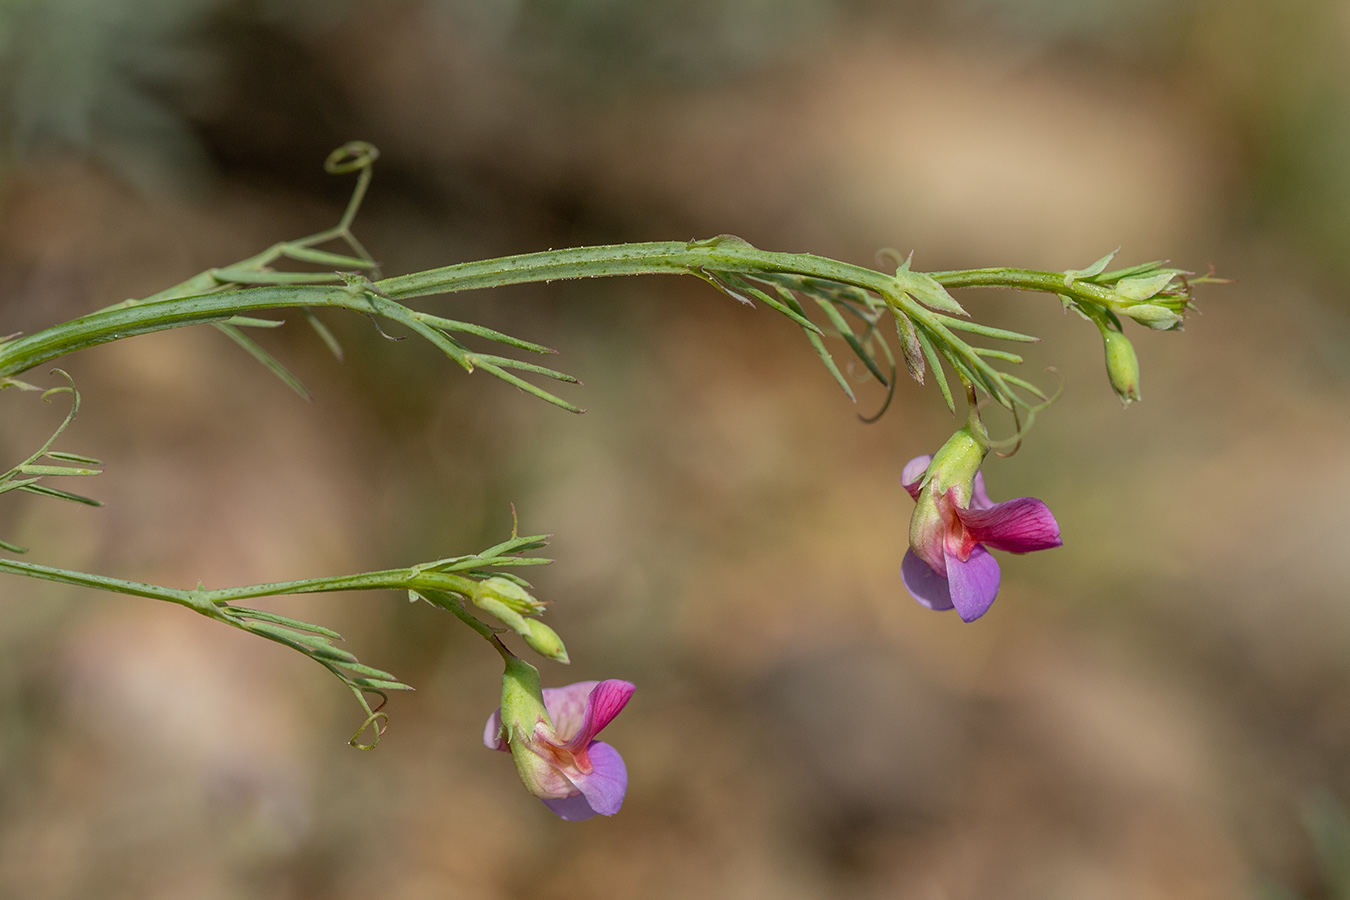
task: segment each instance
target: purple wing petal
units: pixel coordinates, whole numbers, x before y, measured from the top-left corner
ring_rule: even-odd
[[[932,455],[923,455],[910,460],[903,469],[901,474],[902,484],[914,500],[918,499],[920,482],[932,459]]]
[[[603,742],[591,743],[588,753],[593,767],[591,774],[572,778],[573,782],[594,812],[608,816],[614,815],[622,806],[626,792],[628,779],[625,763],[617,750]]]
[[[988,509],[957,509],[956,513],[972,537],[992,548],[1017,553],[1024,553],[1062,545],[1058,524],[1047,506],[1038,499],[1026,497],[995,504]]]
[[[963,562],[954,554],[949,552],[946,558],[950,591],[952,602],[963,621],[971,622],[985,614],[995,598],[1000,584],[1000,571],[997,561],[983,547],[976,545],[968,560]]]
[[[509,749],[506,741],[502,739],[501,734],[502,724],[500,707],[488,717],[484,733],[484,745],[490,749],[505,751]]]
[[[995,505],[988,496],[985,484],[984,476],[982,471],[977,471],[973,483],[972,497],[970,505],[970,508],[976,510],[983,510],[988,509]]]
[[[948,580],[937,574],[911,550],[907,550],[903,560],[901,569],[902,581],[913,598],[922,605],[936,611],[948,610],[954,608]]]
[[[600,732],[623,709],[635,690],[635,685],[621,680],[606,680],[596,684],[588,695],[580,727],[567,743],[567,749],[574,750],[587,746],[596,734]]]
[[[558,688],[543,688],[543,700],[555,733],[564,741],[568,740],[582,728],[584,722],[587,703],[590,694],[600,682],[594,681],[584,681]]]
[[[542,799],[542,803],[561,818],[567,821],[578,821],[588,819],[596,815],[596,811],[590,806],[584,795],[578,795],[562,799]]]

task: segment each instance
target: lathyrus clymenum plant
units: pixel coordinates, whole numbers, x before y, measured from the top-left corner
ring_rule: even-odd
[[[1014,444],[1053,398],[1012,371],[1022,358],[1000,345],[1034,342],[1036,337],[974,322],[949,291],[988,286],[1049,293],[1093,324],[1104,340],[1109,384],[1126,405],[1140,396],[1138,361],[1121,324],[1127,318],[1152,329],[1178,330],[1191,304],[1193,278],[1158,261],[1107,272],[1113,253],[1084,269],[1055,272],[1000,267],[921,273],[896,255],[894,270],[881,271],[814,255],[763,251],[736,237],[572,248],[472,262],[387,278],[351,230],[378,156],[374,146],[356,141],[334,151],[325,166],[332,173],[357,173],[354,193],[338,225],[324,232],[276,245],[251,258],[205,272],[144,299],[125,301],[29,335],[0,340],[0,387],[38,390],[15,377],[78,349],[180,326],[209,324],[237,343],[303,396],[301,383],[248,336],[247,329],[277,327],[281,321],[258,315],[266,310],[296,309],[338,357],[341,349],[320,316],[333,309],[354,312],[422,336],[467,372],[484,372],[571,413],[582,411],[540,384],[576,379],[520,357],[553,352],[544,346],[407,305],[413,299],[467,290],[556,279],[649,274],[691,274],[747,305],[762,304],[794,322],[849,400],[855,395],[826,342],[837,338],[891,396],[900,364],[921,384],[931,378],[950,411],[964,395],[967,420],[936,454],[911,460],[900,477],[917,502],[901,569],[904,586],[922,605],[973,620],[986,613],[999,585],[999,569],[986,547],[1018,553],[1060,545],[1059,526],[1044,504],[1032,497],[992,504],[978,469],[994,443],[981,422],[981,403],[1009,410],[1017,427]],[[489,642],[506,662],[500,710],[488,720],[486,745],[510,751],[525,787],[565,820],[617,812],[628,784],[624,762],[611,746],[593,739],[629,700],[634,686],[618,679],[543,689],[537,670],[502,643],[511,632],[551,663],[570,661],[561,638],[539,618],[544,609],[517,570],[550,561],[532,554],[547,544],[545,535],[510,538],[484,551],[389,570],[241,587],[183,590],[0,559],[1,572],[177,603],[214,620],[290,647],[323,665],[350,689],[365,714],[352,745],[373,748],[387,723],[387,692],[408,689],[395,675],[364,664],[332,643],[340,636],[328,629],[244,605],[245,600],[289,594],[389,588],[446,610]],[[69,396],[70,412],[55,433],[27,459],[0,475],[0,493],[16,490],[74,502],[94,502],[50,483],[52,479],[88,477],[101,472],[98,460],[54,447],[79,407],[79,394],[60,370],[65,383],[42,394]],[[312,272],[277,271],[278,260],[310,265]],[[898,355],[884,334],[893,328]],[[23,549],[0,541],[11,554]]]

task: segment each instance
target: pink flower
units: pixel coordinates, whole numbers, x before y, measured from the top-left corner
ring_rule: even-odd
[[[586,681],[559,688],[542,690],[543,710],[526,700],[518,704],[516,714],[508,717],[509,728],[504,726],[500,707],[488,718],[483,741],[488,748],[511,752],[525,787],[561,818],[571,821],[586,819],[598,814],[609,816],[619,811],[627,789],[627,772],[623,759],[613,747],[593,738],[622,710],[635,690],[635,685],[622,680]]]
[[[913,458],[902,471],[902,483],[918,503],[911,522],[911,544],[901,565],[902,580],[910,594],[922,605],[935,610],[956,609],[963,621],[971,622],[983,615],[995,599],[1000,583],[1000,568],[985,546],[1018,554],[1060,546],[1059,526],[1047,506],[1038,499],[1028,497],[993,504],[986,492],[982,473],[977,470],[985,451],[962,429],[936,455]]]

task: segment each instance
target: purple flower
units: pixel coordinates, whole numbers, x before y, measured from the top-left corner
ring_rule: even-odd
[[[623,759],[613,747],[593,738],[622,710],[635,690],[635,685],[622,680],[586,681],[559,688],[542,690],[543,710],[525,701],[517,705],[517,715],[507,717],[510,727],[504,727],[500,708],[488,718],[483,741],[488,748],[511,752],[525,787],[562,819],[572,821],[587,819],[597,814],[613,815],[621,808],[627,788],[627,773]],[[532,721],[523,720],[519,713],[524,712]]]
[[[995,599],[1000,583],[1000,568],[986,547],[1020,554],[1062,545],[1058,525],[1047,506],[1040,500],[1027,497],[994,504],[986,493],[983,476],[978,470],[984,451],[970,441],[970,433],[959,430],[935,457],[923,456],[911,460],[902,471],[902,483],[917,502],[911,525],[910,546],[901,565],[902,580],[910,594],[922,605],[935,610],[956,609],[963,621],[971,622],[983,615]]]

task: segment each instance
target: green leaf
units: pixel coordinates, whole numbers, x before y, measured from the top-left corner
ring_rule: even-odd
[[[954,415],[955,411],[954,400],[939,358],[933,347],[931,340],[925,330],[921,328],[916,330],[916,335],[930,369],[933,373],[947,407]]]
[[[1090,279],[1102,273],[1114,257],[1119,252],[1119,247],[1101,258],[1085,269],[1076,270],[1072,269],[1064,270],[1064,287],[1071,287],[1074,281],[1081,279]]]
[[[482,361],[482,358],[478,358],[478,366],[501,380],[543,400],[567,411],[579,414],[586,411],[567,402],[549,392],[530,383],[508,372],[496,364]]]
[[[340,344],[329,328],[318,318],[311,308],[305,306],[302,311],[309,325],[319,336],[333,356],[340,362],[343,358],[343,350]]]
[[[959,319],[942,317],[941,321],[947,328],[980,335],[994,339],[1006,340],[1012,342],[1033,343],[1040,342],[1040,338],[1012,331],[985,325],[966,319]]]
[[[258,269],[226,267],[208,270],[209,276],[223,283],[245,285],[308,285],[328,283],[336,283],[344,281],[340,273],[303,272],[280,272]]]
[[[340,267],[371,270],[377,268],[377,264],[372,261],[356,257],[319,250],[296,244],[283,244],[280,249],[283,255],[292,259],[317,265]]]
[[[1140,301],[1147,300],[1166,288],[1176,276],[1175,271],[1165,270],[1155,275],[1131,277],[1117,282],[1113,285],[1113,291],[1129,300]]]
[[[425,322],[439,329],[446,331],[472,334],[499,343],[542,354],[555,354],[557,351],[542,345],[514,337],[476,324],[457,321],[415,311],[411,314],[415,319]]]
[[[102,507],[102,502],[81,495],[39,484],[28,483],[23,485],[18,489],[28,492],[48,497],[77,503],[93,507]]]
[[[222,324],[242,327],[275,328],[285,324],[285,320],[275,320],[258,318],[239,315],[235,315],[225,320]]]
[[[1016,364],[1022,364],[1024,359],[1020,356],[1006,351],[976,347],[975,351],[980,357],[998,359]]]
[[[22,464],[16,469],[20,474],[38,476],[90,476],[101,474],[102,470],[61,466],[55,466],[36,464]]]
[[[969,315],[943,286],[929,275],[908,270],[909,260],[899,269],[894,277],[897,290],[912,297],[915,301],[926,307],[935,311],[965,317]]]
[[[278,361],[259,345],[237,328],[229,324],[222,322],[214,324],[216,328],[224,333],[306,401],[313,399],[303,384]]]
[[[101,466],[102,464],[100,460],[83,455],[59,451],[47,451],[45,455],[49,458],[54,460],[81,463],[88,465]]]

